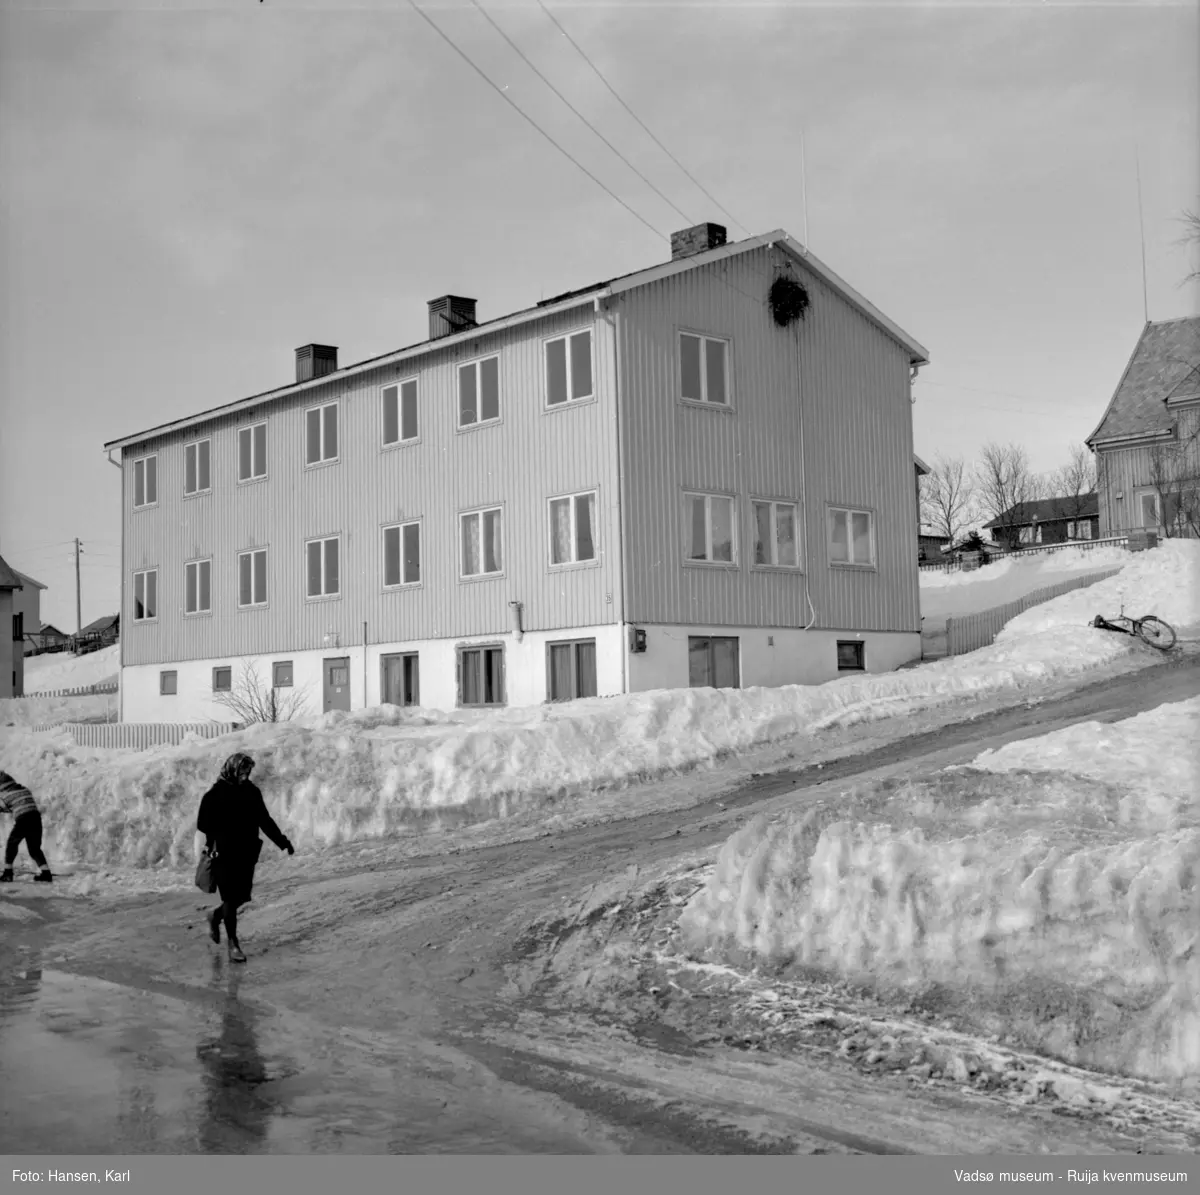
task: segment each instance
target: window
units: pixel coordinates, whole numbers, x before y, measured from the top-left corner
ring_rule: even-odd
[[[24,640],[23,619],[23,612],[18,612],[12,615],[12,638],[14,642],[20,642]]]
[[[338,457],[338,409],[336,403],[332,403],[306,410],[306,445],[305,462],[307,466],[335,461]]]
[[[467,578],[502,573],[502,510],[498,507],[466,513],[460,516],[462,549],[462,577]]]
[[[689,660],[689,686],[694,687],[740,688],[739,639],[734,637],[688,636]]]
[[[798,567],[797,536],[797,508],[795,504],[775,502],[755,501],[753,505],[755,524],[755,565],[767,567]]]
[[[460,648],[458,652],[459,702],[462,706],[504,705],[504,666],[503,647],[487,647]]]
[[[381,698],[383,703],[401,706],[416,706],[420,704],[419,685],[419,658],[417,653],[406,653],[381,656]]]
[[[1158,512],[1158,501],[1157,494],[1153,492],[1141,493],[1139,500],[1139,506],[1141,517],[1141,527],[1154,529],[1159,525]]]
[[[219,666],[212,669],[212,692],[230,692],[232,688],[232,670],[230,666]]]
[[[160,672],[160,695],[177,695],[177,670],[164,670]]]
[[[211,613],[211,560],[189,562],[185,566],[185,614],[189,615]]]
[[[874,543],[873,516],[870,512],[858,510],[831,508],[829,512],[830,558],[832,563],[866,566],[874,565]]]
[[[134,573],[134,606],[133,617],[134,621],[146,621],[155,619],[157,615],[157,570],[147,570]]]
[[[238,607],[261,606],[267,604],[267,549],[258,549],[238,554]]]
[[[838,640],[836,646],[838,671],[865,671],[865,647],[863,641],[844,641]]]
[[[1068,538],[1075,540],[1089,540],[1093,538],[1092,531],[1092,523],[1090,519],[1074,521],[1068,522]]]
[[[420,567],[420,524],[416,521],[384,528],[384,586],[389,587],[418,584],[421,580]]]
[[[211,454],[211,440],[205,439],[192,444],[185,445],[184,451],[185,461],[185,478],[184,491],[185,495],[191,495],[211,490],[210,458]]]
[[[157,455],[153,455],[134,461],[134,507],[138,508],[157,504]]]
[[[724,406],[728,405],[727,364],[727,341],[692,334],[680,333],[680,346],[681,395],[686,400]]]
[[[266,438],[267,426],[265,421],[251,426],[243,427],[238,430],[238,482],[245,482],[260,479],[266,476]]]
[[[550,701],[558,701],[597,696],[596,640],[589,640],[548,643],[548,692]]]
[[[337,537],[309,541],[306,545],[307,584],[307,597],[312,598],[335,596],[340,593],[339,578],[339,541]]]
[[[594,533],[595,519],[596,492],[589,492],[550,500],[549,504],[550,518],[550,564],[559,565],[586,562],[596,559],[596,550]]]
[[[415,379],[385,387],[382,392],[383,443],[388,446],[414,440],[418,437],[417,405],[417,383]]]
[[[273,665],[273,673],[272,682],[274,688],[293,687],[293,661],[276,661]]]
[[[465,427],[499,420],[498,357],[492,357],[459,366],[459,427]]]
[[[688,543],[686,559],[690,562],[735,563],[734,510],[733,498],[713,495],[687,494],[686,499],[688,522]]]
[[[546,342],[546,380],[548,405],[554,406],[593,397],[591,330],[581,332],[551,340]]]

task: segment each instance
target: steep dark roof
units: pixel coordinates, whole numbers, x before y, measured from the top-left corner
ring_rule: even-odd
[[[23,589],[24,587],[19,575],[0,556],[0,589],[13,590]]]
[[[23,584],[31,586],[40,590],[48,589],[46,585],[41,583],[18,570],[13,570],[21,580]]]
[[[1098,494],[1090,493],[1076,499],[1059,497],[1019,503],[999,517],[984,524],[984,529],[1028,525],[1035,520],[1040,523],[1098,516]]]
[[[1143,435],[1172,426],[1174,421],[1164,402],[1168,396],[1183,397],[1181,392],[1191,388],[1195,369],[1200,363],[1200,316],[1146,324],[1099,426],[1087,439],[1088,444],[1115,438]]]
[[[117,622],[119,616],[114,614],[102,617],[82,628],[79,634],[86,634],[90,632],[100,632],[108,629],[114,626]]]

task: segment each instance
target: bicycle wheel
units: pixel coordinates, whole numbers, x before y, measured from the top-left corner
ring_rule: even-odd
[[[1155,648],[1165,651],[1169,650],[1176,642],[1176,632],[1166,622],[1154,616],[1147,616],[1138,621],[1138,632],[1143,641]]]

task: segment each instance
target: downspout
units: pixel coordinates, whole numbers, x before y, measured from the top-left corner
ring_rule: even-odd
[[[368,708],[368,669],[367,665],[368,649],[368,623],[364,619],[363,626],[364,668],[363,683],[364,709]]]
[[[799,328],[794,329],[795,358],[797,373],[796,385],[798,418],[800,438],[801,482],[800,507],[803,519],[803,571],[804,597],[810,616],[809,621],[800,627],[805,633],[815,624],[816,618],[815,608],[811,600],[809,581],[811,566],[811,558],[809,552],[809,518],[807,498],[807,463],[805,449],[803,396],[801,382],[802,377]]]
[[[618,487],[617,556],[619,576],[617,622],[619,627],[621,676],[621,694],[628,694],[628,652],[629,648],[626,621],[628,607],[627,592],[627,564],[626,553],[628,517],[625,436],[625,427],[620,415],[621,381],[622,375],[621,322],[618,310],[611,310],[606,313],[612,318],[606,320],[613,335],[613,415],[616,426]],[[599,313],[600,302],[597,298],[596,308]]]
[[[119,605],[120,613],[124,614],[125,578],[125,557],[126,537],[124,533],[124,479],[123,464],[112,459],[111,450],[107,450],[106,455],[108,462],[122,472],[121,509],[122,528],[121,551],[120,601]],[[124,723],[124,652],[125,638],[122,634],[119,638],[119,654],[118,721]]]

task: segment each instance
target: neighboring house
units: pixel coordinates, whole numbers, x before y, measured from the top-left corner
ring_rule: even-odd
[[[1029,546],[1099,539],[1098,495],[1094,492],[1073,497],[1059,497],[1022,502],[982,526],[992,532],[992,541],[1011,550]]]
[[[18,570],[14,570],[22,584],[22,589],[14,594],[14,613],[21,615],[23,626],[22,642],[24,655],[33,650],[30,634],[41,627],[40,606],[40,592],[46,590],[46,586]]]
[[[69,637],[67,646],[77,654],[83,654],[110,646],[119,640],[120,615],[115,614],[100,618],[84,627],[76,634]]]
[[[0,698],[23,696],[24,653],[22,649],[23,637],[23,617],[16,609],[15,600],[23,588],[21,576],[0,557]]]
[[[222,716],[221,695],[240,685],[252,663],[263,684],[295,689],[317,710],[391,703],[447,708],[513,705],[677,687],[821,683],[847,671],[886,672],[920,656],[911,380],[928,355],[921,346],[781,230],[727,245],[724,228],[708,223],[673,235],[671,261],[478,325],[474,300],[450,295],[429,302],[429,340],[340,370],[335,347],[309,344],[296,352],[296,383],[109,442],[123,470],[122,718],[178,721]]]
[[[944,562],[950,543],[950,536],[930,533],[923,530],[918,533],[918,559],[920,563]]]
[[[63,650],[66,646],[70,637],[66,634],[51,624],[46,623],[41,626],[40,630],[31,634],[27,631],[25,637],[27,645],[32,645],[32,652],[50,652]]]
[[[1099,527],[1103,537],[1145,528],[1163,535],[1196,537],[1200,532],[1200,315],[1180,319],[1146,324],[1100,424],[1086,442],[1097,457],[1099,481]]]

